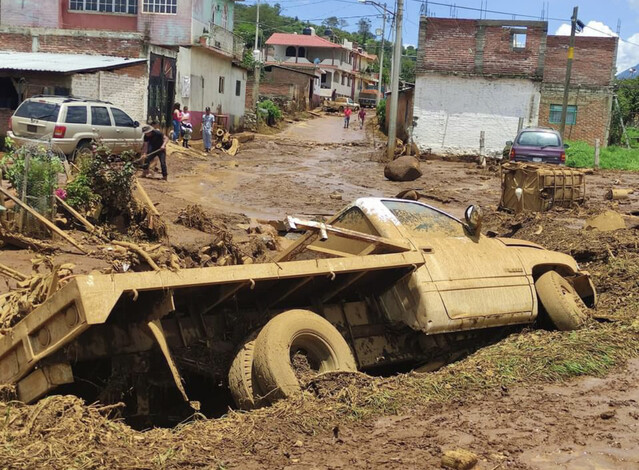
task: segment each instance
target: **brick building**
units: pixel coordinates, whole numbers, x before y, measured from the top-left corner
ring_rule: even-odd
[[[261,97],[272,100],[281,105],[288,111],[303,111],[315,106],[319,105],[319,97],[315,92],[321,73],[312,68],[306,69],[297,69],[273,64],[265,66],[263,76],[260,80],[260,88],[259,93]],[[252,108],[253,99],[252,95],[253,85],[253,77],[247,83],[246,108]]]
[[[488,152],[501,153],[505,142],[513,139],[519,126],[544,126],[558,128],[562,105],[568,43],[569,37],[548,36],[546,21],[509,21],[433,18],[421,17],[419,35],[414,114],[420,120],[415,132],[415,140],[420,147],[453,153],[477,152],[480,132],[485,131],[485,145]],[[610,121],[617,38],[577,37],[570,87],[566,139],[606,142]]]
[[[51,71],[45,64],[29,71],[16,67],[10,69],[0,66],[0,135],[4,134],[8,117],[23,98],[44,91],[58,94],[71,93],[82,97],[109,100],[123,100],[125,104],[117,102],[139,122],[154,121],[166,126],[170,123],[171,108],[175,100],[190,105],[197,119],[206,106],[226,116],[230,125],[240,125],[243,114],[246,71],[239,66],[243,51],[242,44],[232,35],[234,0],[3,0],[0,4],[0,50],[25,53],[25,60],[32,61],[37,53],[68,54],[70,62],[74,61],[73,55],[112,56],[122,59],[145,59],[145,66],[87,71]]]

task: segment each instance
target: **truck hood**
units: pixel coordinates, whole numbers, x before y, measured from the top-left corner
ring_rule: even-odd
[[[504,238],[498,237],[496,238],[507,246],[522,247],[527,247],[545,250],[545,248],[535,243],[526,240],[509,238]]]

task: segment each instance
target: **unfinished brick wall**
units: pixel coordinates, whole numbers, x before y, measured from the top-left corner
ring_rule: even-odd
[[[503,22],[488,20],[456,19],[422,17],[420,23],[417,72],[467,73],[493,75],[537,77],[541,78],[547,26],[545,22],[529,21],[521,21]],[[513,36],[514,32],[525,33],[526,39],[525,48],[513,48]]]
[[[25,52],[66,53],[116,56],[137,58],[145,55],[144,39],[137,33],[133,34],[125,33],[121,35],[117,33],[77,30],[45,30],[37,28],[32,29],[20,28],[2,28],[0,32],[0,43],[4,51]]]
[[[613,78],[613,74],[616,63],[617,38],[591,37],[575,37],[574,57],[571,74],[571,85],[606,86],[611,85]],[[547,83],[564,84],[569,40],[569,36],[548,36],[543,80]]]
[[[273,66],[270,71],[266,71],[260,82],[259,95],[282,102],[291,102],[289,106],[289,110],[303,110],[308,109],[310,88],[310,82],[313,78],[312,76],[302,73]],[[253,80],[248,80],[246,88],[246,108],[252,108],[252,102]]]
[[[564,139],[569,140],[582,140],[593,146],[597,137],[603,146],[607,144],[612,102],[612,89],[594,89],[580,88],[572,91],[569,95],[568,105],[577,105],[576,125],[566,125]],[[543,127],[549,127],[559,130],[560,123],[549,123],[550,105],[562,105],[563,97],[563,86],[548,84],[542,86],[539,110],[539,125]]]

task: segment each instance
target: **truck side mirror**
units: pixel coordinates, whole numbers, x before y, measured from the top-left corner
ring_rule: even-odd
[[[483,219],[483,212],[480,206],[470,205],[465,211],[465,215],[466,227],[470,234],[474,236],[479,234],[480,232]]]
[[[506,141],[505,145],[508,146],[512,146],[513,142],[511,141]]]

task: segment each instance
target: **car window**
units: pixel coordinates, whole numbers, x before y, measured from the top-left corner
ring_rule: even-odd
[[[91,109],[91,117],[93,125],[97,125],[110,126],[111,124],[111,120],[106,107],[92,106]]]
[[[15,112],[15,116],[47,121],[54,122],[57,120],[60,108],[58,104],[42,102],[31,100],[25,100]]]
[[[463,225],[457,220],[446,214],[421,204],[404,201],[393,201],[387,200],[382,202],[400,222],[404,228],[418,236],[464,236],[465,234]]]
[[[357,207],[351,207],[339,216],[331,225],[337,227],[351,230],[377,236],[379,234],[366,215]],[[324,241],[318,241],[312,244],[326,249],[349,253],[356,255],[364,251],[372,243],[365,241],[340,237],[334,234],[329,234],[328,239]]]
[[[548,132],[543,132],[532,131],[528,132],[522,132],[517,142],[519,145],[530,146],[552,146],[559,147],[560,143],[559,136],[556,134]]]
[[[68,106],[67,109],[65,123],[81,124],[87,124],[87,110],[86,106]]]
[[[111,108],[111,110],[116,126],[130,127],[134,127],[134,121],[123,111],[117,108]]]

